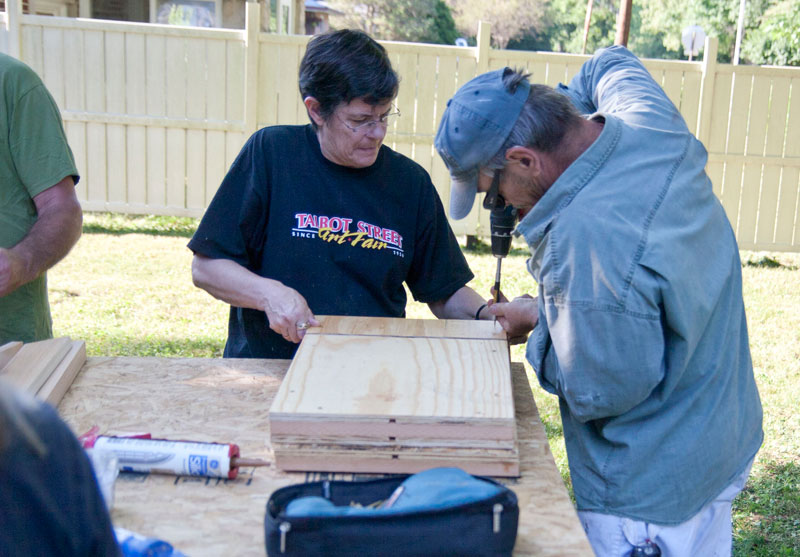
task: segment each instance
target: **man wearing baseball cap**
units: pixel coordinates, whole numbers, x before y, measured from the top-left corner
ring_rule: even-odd
[[[511,337],[531,333],[525,353],[545,391],[558,395],[573,486],[580,519],[597,555],[731,555],[731,501],[744,485],[762,440],[762,411],[751,362],[743,300],[739,252],[731,227],[704,171],[707,154],[678,111],[639,60],[622,46],[599,50],[565,88],[530,84],[525,74],[507,68],[480,75],[461,88],[447,105],[434,144],[451,172],[451,217],[459,219],[470,213],[476,194],[485,191],[490,202],[515,206],[523,215],[514,233],[525,238],[532,252],[527,267],[538,284],[538,298],[524,297],[494,304],[489,308]]]

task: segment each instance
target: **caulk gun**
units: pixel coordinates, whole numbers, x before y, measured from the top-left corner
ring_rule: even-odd
[[[98,435],[96,427],[79,438],[84,447],[102,453],[108,453],[118,459],[120,471],[215,477],[230,479],[236,479],[240,466],[264,466],[270,464],[263,460],[242,458],[239,454],[239,447],[234,444],[212,443],[185,441],[173,441],[162,439],[154,439],[148,434],[125,437],[106,436]]]

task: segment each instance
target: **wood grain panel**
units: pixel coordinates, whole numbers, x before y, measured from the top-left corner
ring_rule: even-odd
[[[416,96],[417,100],[415,128],[415,133],[434,136],[437,127],[437,123],[434,118],[434,111],[436,103],[436,89],[437,85],[436,72],[436,66],[437,60],[435,56],[427,55],[421,55],[418,60],[418,80]],[[427,167],[422,161],[417,160],[425,169],[430,169],[430,147],[427,152]],[[417,143],[417,148],[421,147]]]
[[[226,43],[223,41],[208,41],[206,44],[206,67],[207,77],[205,81],[206,117],[212,120],[223,121],[226,119],[226,82],[225,77],[227,73],[226,60]]]
[[[126,77],[125,38],[123,33],[108,32],[104,34],[105,50],[105,83],[106,111],[119,114],[126,114]]]
[[[105,73],[106,68],[105,57],[105,42],[103,33],[96,31],[87,31],[84,33],[83,48],[84,66],[86,82],[86,110],[92,112],[106,112],[106,104]]]
[[[768,111],[771,88],[770,79],[763,76],[756,76],[753,80],[747,119],[745,155],[763,156],[768,122]],[[763,165],[756,163],[747,163],[743,169],[742,190],[737,238],[742,242],[755,243],[756,231],[761,193]]]
[[[271,43],[259,43],[259,63],[258,76],[259,84],[258,88],[259,94],[257,112],[257,122],[272,126],[278,122],[278,96],[275,90],[275,85],[281,80],[280,73],[280,62],[277,57],[278,51],[278,46]]]
[[[681,103],[681,98],[683,87],[683,71],[679,70],[663,71],[663,79],[662,88],[676,107],[680,109]]]
[[[178,129],[167,128],[166,133],[166,198],[167,206],[174,207],[184,208],[186,201],[186,130]]]
[[[711,120],[709,140],[706,146],[710,153],[725,153],[729,116],[732,75],[728,74],[721,74],[716,76],[713,91],[713,99],[712,106],[708,108],[711,112]]]
[[[127,154],[126,158],[127,178],[127,201],[132,204],[143,205],[147,204],[147,169],[146,128],[142,126],[127,126],[126,144]]]
[[[698,132],[698,119],[700,103],[701,74],[697,72],[689,71],[684,72],[684,78],[680,108],[680,110],[691,132],[696,135]]]
[[[125,126],[112,124],[106,125],[106,135],[107,159],[106,166],[108,174],[107,195],[107,200],[112,203],[127,203],[127,150],[126,131]]]
[[[87,160],[86,155],[87,151],[86,138],[86,124],[81,122],[65,122],[65,130],[68,142],[72,151],[79,174],[81,178],[76,187],[76,193],[79,199],[83,201],[87,199],[87,181],[86,177],[87,165]]]
[[[764,166],[760,192],[759,207],[757,218],[756,228],[755,243],[762,245],[774,242],[774,228],[776,223],[781,181],[781,170],[778,166]]]
[[[43,74],[43,28],[40,26],[21,25],[22,43],[22,53],[21,51],[22,60],[28,65],[40,76]]]
[[[42,36],[43,44],[43,50],[48,54],[43,59],[43,70],[40,76],[46,85],[48,90],[59,107],[65,106],[65,74],[70,69],[65,65],[64,54],[63,30],[59,29],[44,28]]]
[[[510,397],[507,344],[503,341],[482,341],[458,339],[362,336],[356,335],[308,335],[293,361],[285,387],[280,390],[271,411],[273,415],[300,414],[328,419],[333,416],[350,417],[374,417],[383,421],[387,416],[417,418],[426,423],[440,419],[472,421],[480,421],[486,418],[510,418],[513,413]]]
[[[745,149],[748,114],[752,81],[750,76],[743,75],[735,76],[732,82],[731,102],[729,116],[728,133],[725,152],[729,154],[743,154]],[[743,163],[735,161],[726,164],[725,178],[722,193],[722,203],[736,232],[738,239],[739,229],[740,205],[743,185],[744,167]]]
[[[202,209],[206,207],[206,201],[205,196],[207,183],[205,175],[206,167],[206,132],[202,130],[186,130],[186,207],[192,209]]]
[[[186,42],[183,38],[167,37],[165,51],[160,54],[166,59],[166,115],[176,118],[186,118],[187,86],[187,66],[185,60],[185,52]]]
[[[205,202],[206,206],[211,202],[223,179],[227,170],[226,163],[225,132],[219,131],[208,131],[206,135],[206,158],[205,181]]]
[[[154,127],[148,127],[146,133],[147,167],[146,166],[147,178],[147,204],[156,207],[163,207],[167,205],[166,190],[166,132],[164,128]]]
[[[244,122],[244,43],[236,41],[226,41],[226,71],[225,75],[226,85],[226,120]]]
[[[87,82],[85,74],[83,51],[83,32],[79,30],[66,30],[64,34],[64,65],[69,70],[64,72],[65,92],[64,104],[60,105],[62,109],[83,111],[85,107],[85,90]]]
[[[86,144],[87,160],[86,175],[87,199],[96,202],[107,202],[107,160],[106,125],[95,123],[89,123],[86,127],[87,140]]]
[[[298,124],[298,105],[301,101],[297,83],[300,54],[298,46],[290,44],[280,46],[278,50],[280,56],[275,60],[279,62],[280,77],[273,86],[277,88],[277,119],[276,124],[284,124],[291,125]]]
[[[147,93],[146,100],[147,114],[155,116],[166,116],[166,95],[167,91],[166,78],[166,40],[164,36],[148,35],[146,39],[146,65],[145,80]]]
[[[133,115],[147,115],[147,100],[148,92],[146,80],[147,70],[146,47],[145,35],[135,33],[125,33],[125,64],[126,114]]]

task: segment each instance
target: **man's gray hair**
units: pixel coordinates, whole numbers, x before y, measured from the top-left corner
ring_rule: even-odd
[[[486,166],[491,169],[503,168],[505,164],[505,152],[515,146],[524,146],[533,148],[543,152],[551,153],[559,147],[566,133],[582,117],[567,96],[546,85],[531,84],[529,95],[515,124],[500,150],[490,160]],[[504,85],[512,94],[523,80],[527,80],[530,74],[517,69],[508,71],[503,77]]]

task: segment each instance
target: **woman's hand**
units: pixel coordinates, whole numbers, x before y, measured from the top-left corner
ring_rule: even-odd
[[[264,310],[269,320],[270,328],[288,341],[295,343],[299,343],[305,335],[307,329],[312,326],[319,326],[320,324],[315,318],[303,296],[295,290],[276,281],[271,285],[270,292],[264,304]]]

